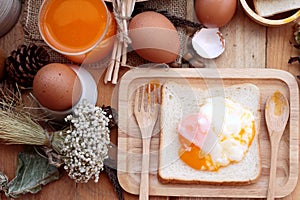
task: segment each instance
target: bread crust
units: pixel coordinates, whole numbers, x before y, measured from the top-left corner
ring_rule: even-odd
[[[200,184],[214,185],[218,186],[216,185],[224,186],[222,185],[232,186],[247,185],[252,184],[257,182],[261,174],[261,169],[259,173],[259,174],[255,179],[243,181],[244,182],[236,181],[225,181],[221,182],[217,181],[216,182],[208,181],[202,181],[198,180],[190,181],[186,180],[170,179],[165,179],[158,174],[158,180],[163,184]]]

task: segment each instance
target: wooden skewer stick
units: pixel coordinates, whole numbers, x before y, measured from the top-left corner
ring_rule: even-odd
[[[122,15],[124,16],[123,21],[124,34],[127,36],[128,34],[128,25],[127,21],[130,16],[128,12],[128,2],[129,4],[128,0],[124,0],[123,2],[122,9]],[[127,47],[127,43],[126,42],[128,41],[124,41],[125,46]]]
[[[111,56],[111,60],[108,67],[105,75],[104,82],[106,84],[111,81],[113,72],[115,67],[115,63],[117,62],[117,52],[120,45],[119,44],[119,40],[117,37],[114,42],[114,44]],[[119,0],[113,0],[114,11],[119,12],[120,10],[121,1]]]
[[[134,9],[135,4],[136,0],[128,0],[127,3],[127,17],[130,17],[131,16]],[[127,63],[127,52],[128,44],[126,44],[126,45],[123,52],[122,57],[122,63],[121,61],[122,66],[125,66]],[[125,29],[127,36],[128,34],[128,25],[126,21],[126,29]]]
[[[123,52],[124,46],[123,48],[121,47],[125,45],[120,41],[123,41],[124,43],[124,38],[122,34],[119,36],[121,37],[119,43],[119,47],[117,53],[116,61],[114,71],[112,82],[114,84],[116,84],[118,79],[119,70],[121,62],[121,57]],[[124,31],[128,28],[124,26],[127,24],[126,17],[127,16],[126,7],[127,2],[128,1],[124,0],[121,3],[121,12],[123,19],[123,26]]]
[[[117,39],[115,39],[113,49],[111,56],[111,58],[108,69],[107,69],[104,81],[105,84],[110,81],[111,81],[111,79],[112,75],[116,60],[116,55],[118,47],[118,43],[119,43]]]
[[[118,77],[120,65],[125,66],[127,62],[127,51],[128,43],[127,38],[123,38],[128,36],[128,24],[127,20],[131,15],[134,9],[134,7],[136,0],[115,0],[114,6],[118,13],[121,13],[122,17],[123,17],[122,22],[123,27],[120,28],[124,31],[124,35],[122,33],[120,36],[119,40],[114,42],[114,48],[111,57],[112,61],[109,66],[106,73],[104,82],[106,83],[111,80],[113,84],[116,84],[118,80]]]
[[[112,82],[114,84],[118,83],[117,82],[118,75],[119,71],[120,63],[120,58],[122,54],[122,44],[123,43],[119,42],[118,50],[117,53],[115,65],[113,77]]]
[[[127,62],[127,46],[129,46],[125,44],[127,43],[124,43],[122,51],[122,55],[121,66],[125,66]]]
[[[126,17],[122,20],[124,20],[123,22],[125,35],[128,35],[128,25],[127,20],[129,19],[125,19],[130,17],[134,9],[135,3],[137,1],[133,0],[126,0],[123,2],[122,9],[122,15]],[[128,46],[127,41],[125,41],[123,46],[122,55],[121,66],[125,66],[127,62],[127,48]],[[119,68],[115,68],[112,84],[116,84],[118,79]]]
[[[127,42],[124,42],[122,54],[122,58],[121,65],[124,66],[126,65],[127,59],[127,49],[128,45]],[[128,4],[129,4],[128,0],[125,0],[125,2],[122,9],[123,9],[124,13],[125,11],[126,18],[130,17],[130,14],[128,10]],[[128,26],[127,19],[123,19],[124,29],[125,35],[128,35]]]
[[[130,14],[128,12],[128,2],[129,1],[125,0],[124,6],[123,9],[124,13],[125,11],[126,19],[123,20],[124,30],[126,37],[128,34],[128,25],[127,21],[128,19],[126,18],[130,17]],[[127,41],[124,41],[123,49],[122,51],[122,55],[121,66],[125,66],[127,61],[127,48],[128,46]]]

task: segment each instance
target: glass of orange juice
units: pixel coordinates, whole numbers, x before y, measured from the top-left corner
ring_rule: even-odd
[[[100,45],[102,41],[106,38],[106,35],[112,24],[112,16],[105,3],[103,0],[44,0],[40,9],[38,22],[39,30],[44,41],[54,50],[66,56],[71,60],[79,62],[83,61],[85,57]]]

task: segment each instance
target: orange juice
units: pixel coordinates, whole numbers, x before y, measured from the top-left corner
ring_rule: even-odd
[[[96,62],[102,59],[110,54],[113,48],[114,42],[116,38],[117,28],[116,20],[114,18],[113,13],[110,12],[110,16],[109,25],[108,29],[102,41],[94,48],[90,51],[84,54],[76,55],[65,55],[68,59],[76,63],[82,63],[87,64]]]
[[[45,0],[40,11],[39,20],[39,26],[41,34],[47,44],[57,51],[66,55],[78,55],[89,52],[91,50],[99,44],[105,35],[108,28],[109,15],[105,3],[101,0]]]

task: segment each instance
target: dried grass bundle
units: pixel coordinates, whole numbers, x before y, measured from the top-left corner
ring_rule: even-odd
[[[53,132],[49,132],[41,126],[39,119],[44,116],[43,112],[34,112],[39,107],[26,107],[22,101],[22,97],[19,91],[16,93],[5,91],[0,90],[3,97],[0,101],[0,140],[6,144],[22,144],[43,146],[50,162],[58,166],[64,163],[64,168],[68,173],[69,177],[73,179],[77,182],[88,182],[91,178],[96,182],[98,181],[100,172],[103,171],[104,161],[108,156],[108,149],[110,148],[109,123],[111,116],[107,118],[106,113],[103,109],[91,104],[85,100],[76,107],[72,115],[68,115],[65,119],[70,125],[63,130]],[[45,118],[42,122],[48,121]]]
[[[54,132],[50,133],[40,124],[38,120],[47,121],[45,113],[41,111],[41,109],[36,106],[26,106],[22,100],[22,96],[19,90],[13,91],[9,89],[0,89],[1,98],[0,103],[0,141],[6,144],[15,144],[38,145],[43,145],[50,146],[59,153],[62,147],[63,139],[58,132]],[[29,102],[34,102],[34,99],[29,99]],[[27,97],[30,98],[30,96]],[[40,110],[40,112],[37,111]]]

